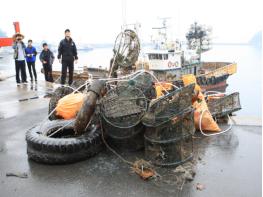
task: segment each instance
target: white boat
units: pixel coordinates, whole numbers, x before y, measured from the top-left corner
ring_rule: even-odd
[[[158,30],[158,34],[155,39],[152,40],[153,49],[146,49],[142,50],[141,55],[138,62],[146,63],[148,69],[154,73],[160,81],[172,81],[181,79],[182,72],[186,60],[192,64],[197,62],[198,56],[194,50],[188,51],[190,52],[185,53],[181,46],[181,42],[177,39],[173,41],[168,40],[167,34],[166,18],[163,19],[163,26],[159,27],[153,28]],[[186,73],[196,72],[191,70],[190,70]]]

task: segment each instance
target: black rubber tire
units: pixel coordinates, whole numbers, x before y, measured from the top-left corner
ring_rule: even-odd
[[[55,120],[53,121],[49,121],[45,124],[41,126],[37,126],[29,130],[26,134],[27,150],[28,158],[36,162],[47,164],[65,164],[72,163],[86,159],[91,157],[95,155],[101,151],[104,146],[103,142],[101,138],[101,128],[97,125],[92,127],[89,133],[74,137],[64,138],[56,138],[48,137],[44,134],[50,131],[61,127],[69,123],[68,120]],[[71,125],[65,127],[65,130],[69,130],[74,132],[72,123]]]
[[[73,92],[74,90],[72,88],[68,87],[58,87],[54,92],[50,99],[49,106],[48,114],[50,114],[56,107],[59,100],[63,97]],[[56,112],[54,112],[49,116],[49,120],[54,120],[59,119],[61,118],[56,115]]]
[[[212,78],[210,77],[211,78],[207,78],[207,85],[212,85]]]
[[[196,78],[197,82],[198,85],[202,85],[201,81],[201,77],[198,77]]]
[[[207,81],[205,77],[201,77],[201,84],[203,85],[207,85]]]
[[[217,77],[213,76],[212,75],[211,80],[212,85],[215,85],[216,83],[216,78]]]

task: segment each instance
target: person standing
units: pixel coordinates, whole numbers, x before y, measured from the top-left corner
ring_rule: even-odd
[[[21,72],[22,83],[26,84],[27,82],[26,68],[25,63],[25,49],[26,47],[23,41],[24,37],[21,33],[16,33],[13,37],[14,41],[13,45],[14,53],[15,64],[16,72],[16,79],[17,85],[21,85],[20,74]]]
[[[37,80],[37,75],[35,67],[35,64],[37,52],[35,47],[33,46],[32,45],[32,40],[28,40],[28,45],[26,49],[25,50],[26,56],[26,60],[30,76],[31,80],[31,82],[33,82],[33,78],[32,71],[33,69],[34,78],[36,82]]]
[[[49,50],[47,43],[43,43],[43,49],[41,53],[39,58],[43,65],[44,72],[45,78],[46,81],[49,82],[53,83],[54,81],[53,82],[52,69],[52,65],[54,61],[55,58],[52,51]]]
[[[58,49],[58,57],[60,64],[62,61],[62,69],[61,84],[64,85],[66,81],[67,71],[67,69],[69,73],[69,77],[68,84],[71,85],[73,81],[74,65],[74,60],[77,65],[78,56],[77,55],[77,49],[75,44],[71,37],[70,31],[71,30],[67,29],[65,31],[65,37],[62,41],[61,39]]]

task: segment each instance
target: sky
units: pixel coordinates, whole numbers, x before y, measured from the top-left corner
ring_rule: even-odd
[[[213,42],[242,43],[248,42],[254,34],[262,29],[262,25],[260,21],[263,18],[261,13],[262,5],[261,0],[245,0],[241,1],[231,0],[184,0],[180,1],[174,0],[87,0],[66,0],[62,1],[50,0],[41,1],[31,0],[23,0],[23,2],[16,0],[4,0],[1,2],[0,23],[0,29],[7,33],[10,37],[14,32],[12,23],[16,20],[20,22],[21,33],[25,35],[27,39],[32,39],[38,42],[46,41],[50,43],[58,44],[63,37],[65,28],[69,28],[76,43],[113,43],[117,35],[121,30],[122,22],[131,23],[139,22],[141,24],[140,35],[141,40],[147,42],[153,33],[152,27],[161,26],[161,21],[157,18],[164,17],[169,17],[170,36],[176,38],[185,39],[185,35],[190,25],[195,21],[213,27]]]

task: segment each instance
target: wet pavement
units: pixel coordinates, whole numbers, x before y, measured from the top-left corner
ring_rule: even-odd
[[[31,90],[29,85],[23,90],[16,89],[16,85],[7,81],[0,82],[0,114],[3,114],[0,123],[0,196],[36,196],[41,197],[52,196],[89,196],[93,197],[140,196],[146,197],[169,196],[186,196],[209,197],[213,196],[240,197],[258,197],[262,195],[262,182],[261,178],[262,170],[261,168],[262,164],[262,139],[261,126],[255,126],[235,125],[231,131],[223,135],[206,138],[199,136],[195,137],[195,153],[199,158],[195,165],[196,171],[196,175],[193,181],[185,184],[182,190],[178,190],[175,186],[168,181],[154,181],[156,180],[145,181],[141,180],[136,174],[132,173],[130,168],[109,151],[105,150],[94,157],[88,160],[68,165],[44,165],[36,163],[32,161],[28,161],[26,151],[25,133],[28,129],[42,121],[47,115],[47,109],[48,99],[43,97],[47,93],[45,84],[40,82],[39,83],[38,91]],[[137,158],[144,158],[143,151],[135,153],[121,153],[125,158],[133,161]],[[29,178],[7,177],[6,173],[27,173]],[[204,190],[200,191],[196,189],[196,183],[200,183],[206,186]],[[24,98],[34,97],[39,95],[39,98],[20,102],[18,100]],[[171,178],[167,176],[167,180]]]
[[[0,81],[0,119],[16,116],[16,115],[37,109],[47,107],[49,100],[48,98],[43,98],[47,95],[56,87],[58,86],[57,84],[53,85],[49,83],[44,82],[42,79],[37,82],[32,82],[34,83],[29,82],[28,84],[22,84],[18,87],[15,82],[14,77],[13,77],[4,81]],[[39,72],[39,78],[43,78]]]

